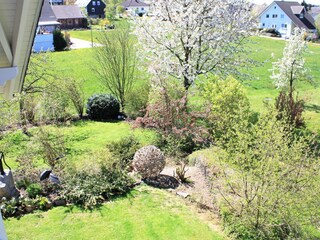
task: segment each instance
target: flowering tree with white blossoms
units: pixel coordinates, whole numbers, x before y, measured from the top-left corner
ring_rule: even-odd
[[[239,73],[238,68],[247,62],[244,54],[246,50],[242,46],[246,38],[251,35],[251,30],[254,26],[254,20],[250,15],[250,5],[247,0],[158,0],[153,2],[151,6],[153,17],[135,18],[135,32],[142,48],[141,55],[149,60],[149,69],[152,73],[163,76],[172,76],[179,79],[186,91],[193,84],[197,76],[201,74],[212,73],[230,75],[236,75]]]
[[[308,68],[305,67],[305,60],[303,56],[307,49],[306,42],[304,39],[306,32],[298,28],[295,28],[293,33],[290,37],[289,41],[287,42],[283,52],[283,57],[272,63],[272,73],[271,77],[274,81],[275,86],[284,90],[288,90],[291,97],[294,89],[294,83],[298,80],[305,80],[310,79],[309,72]]]
[[[293,95],[294,89],[294,83],[299,80],[311,80],[309,73],[309,69],[305,67],[305,61],[303,56],[307,48],[306,43],[304,39],[306,35],[306,31],[296,28],[291,36],[284,49],[283,53],[283,57],[272,64],[272,72],[271,79],[273,79],[276,87],[281,89],[275,105],[279,113],[277,117],[280,119],[286,119],[290,123],[297,127],[305,126],[302,114],[304,110],[304,102],[298,99],[297,95],[295,100]]]

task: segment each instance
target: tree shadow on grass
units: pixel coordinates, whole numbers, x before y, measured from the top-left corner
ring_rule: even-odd
[[[305,104],[305,110],[312,111],[317,112],[315,113],[320,113],[320,106],[315,104]]]
[[[152,186],[153,187],[164,189],[168,189],[170,188],[174,189],[178,187],[179,185],[179,181],[175,178],[171,176],[167,175],[160,174],[159,176],[148,178],[143,179],[143,183],[144,182],[148,185]]]

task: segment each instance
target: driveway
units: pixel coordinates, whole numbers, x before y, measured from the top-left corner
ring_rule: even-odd
[[[89,41],[84,40],[75,38],[70,38],[71,42],[72,43],[70,48],[73,49],[90,48],[92,47],[92,43]],[[93,43],[93,45],[94,47],[101,46],[103,45],[97,43]]]

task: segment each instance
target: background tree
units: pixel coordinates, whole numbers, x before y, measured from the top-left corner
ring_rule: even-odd
[[[318,32],[318,35],[320,35],[320,13],[315,20],[315,25]]]
[[[100,35],[99,42],[103,47],[96,48],[95,54],[95,58],[98,64],[97,72],[104,86],[117,98],[120,103],[122,112],[124,109],[127,94],[132,88],[133,83],[134,79],[136,60],[136,52],[134,46],[134,42],[130,35],[129,30],[123,29],[125,30],[119,30],[110,34],[105,32]]]
[[[251,35],[251,29],[254,25],[253,17],[250,16],[250,6],[247,0],[198,0],[194,1],[184,0],[159,0],[152,3],[154,17],[140,18],[135,18],[135,32],[142,48],[141,55],[150,60],[150,67],[149,68],[151,72],[180,79],[182,84],[187,91],[194,82],[198,75],[213,72],[216,74],[235,75],[240,73],[238,69],[245,61],[248,64],[244,55],[240,56],[245,50],[242,45],[247,37]]]
[[[111,23],[114,23],[115,19],[116,21],[117,7],[119,6],[119,2],[121,2],[118,0],[109,0],[106,2],[105,15],[106,19]]]
[[[289,122],[297,127],[304,126],[304,122],[302,116],[304,108],[304,103],[296,97],[295,100],[294,93],[294,87],[297,81],[306,80],[311,80],[309,73],[309,69],[305,65],[305,61],[303,56],[307,49],[306,42],[304,39],[306,34],[304,30],[300,30],[296,28],[291,36],[284,49],[283,53],[283,57],[272,64],[272,72],[271,79],[273,79],[276,87],[282,89],[277,99],[276,103],[276,107],[279,113],[278,119],[285,119]]]
[[[304,30],[301,30],[297,28],[294,30],[294,34],[291,35],[289,41],[287,41],[283,53],[283,57],[272,63],[272,72],[271,79],[273,79],[276,87],[285,90],[289,92],[289,95],[292,95],[294,90],[294,85],[297,81],[306,80],[310,80],[309,71],[305,66],[305,60],[303,57],[306,51],[307,47],[306,42],[304,38],[306,34]]]

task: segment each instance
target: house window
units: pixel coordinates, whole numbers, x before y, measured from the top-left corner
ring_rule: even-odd
[[[302,12],[300,15],[299,13],[299,18],[302,19],[304,18],[304,14]]]
[[[281,24],[282,29],[283,28],[287,28],[287,24]]]
[[[97,1],[97,6],[100,6],[100,1]]]
[[[69,26],[73,25],[73,23],[72,19],[68,19],[67,21],[67,25],[69,25]]]
[[[92,1],[92,5],[95,6],[96,6],[96,1]]]
[[[142,6],[141,10],[143,11],[144,9]]]
[[[279,16],[277,14],[273,14],[272,17],[273,18],[277,18]]]
[[[266,14],[266,18],[269,18],[269,14]]]
[[[274,9],[276,9],[276,6],[274,6]]]
[[[281,18],[284,18],[284,14],[281,14]]]
[[[95,8],[92,8],[91,11],[93,14],[95,12]]]
[[[265,23],[262,23],[263,28],[265,25]]]
[[[275,28],[276,30],[277,26],[278,25],[273,24],[272,23],[272,28]]]

